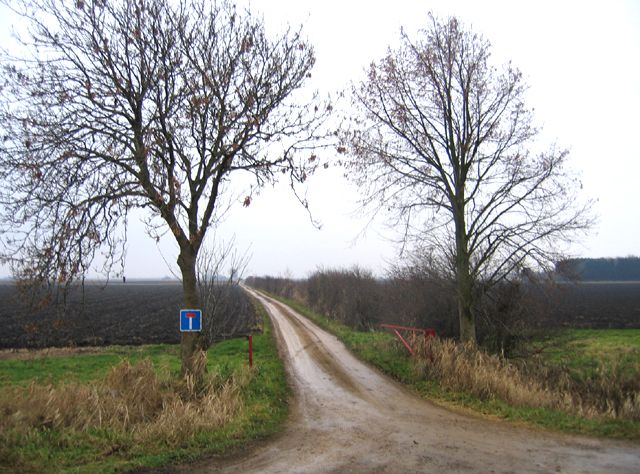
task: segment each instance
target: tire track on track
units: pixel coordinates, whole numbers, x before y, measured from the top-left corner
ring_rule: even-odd
[[[557,472],[566,473],[636,473],[640,464],[640,445],[627,442],[619,442],[572,436],[518,427],[508,423],[458,414],[435,406],[358,360],[332,335],[324,331],[285,305],[248,289],[265,306],[272,320],[294,392],[290,417],[285,432],[272,440],[258,445],[248,452],[221,460],[206,460],[177,472],[218,473],[276,473],[357,472],[396,473],[400,472],[539,473]]]

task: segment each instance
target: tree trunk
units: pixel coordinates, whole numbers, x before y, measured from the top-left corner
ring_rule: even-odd
[[[473,312],[473,287],[469,271],[469,261],[468,256],[464,256],[458,259],[458,265],[456,271],[457,281],[458,307],[460,330],[460,340],[463,342],[476,342],[476,333],[475,316]]]
[[[470,272],[470,258],[468,248],[468,240],[466,232],[466,225],[464,215],[464,204],[459,204],[454,216],[455,224],[456,251],[455,262],[457,292],[460,333],[460,341],[465,342],[470,341],[474,343],[477,341],[476,336],[475,316],[473,310],[473,283]],[[464,195],[461,191],[462,198],[458,200],[459,203],[464,203]]]
[[[183,376],[192,375],[197,379],[201,378],[205,371],[206,366],[198,362],[198,357],[201,351],[206,349],[203,336],[201,332],[181,332],[181,371]],[[190,249],[182,249],[177,261],[182,274],[184,301],[184,309],[200,309],[199,295],[197,290],[196,267],[196,253]]]

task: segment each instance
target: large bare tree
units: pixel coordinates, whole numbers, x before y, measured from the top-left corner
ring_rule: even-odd
[[[528,266],[544,265],[556,259],[559,245],[590,224],[586,209],[575,201],[576,179],[566,168],[567,151],[554,148],[535,154],[537,131],[532,124],[532,113],[524,105],[525,85],[520,72],[509,64],[499,69],[491,65],[489,41],[463,27],[456,18],[440,20],[430,15],[430,24],[413,40],[403,31],[401,46],[370,67],[367,78],[353,89],[353,105],[358,111],[343,135],[344,150],[349,154],[349,173],[365,193],[363,204],[390,211],[395,225],[402,226],[404,244],[415,239],[421,251],[448,271],[456,281],[461,340],[476,340],[474,306],[484,289]]]
[[[185,306],[199,307],[196,279],[196,261],[203,239],[216,218],[233,175],[248,174],[257,188],[281,172],[288,175],[293,183],[304,181],[310,162],[308,149],[317,137],[328,108],[318,104],[312,95],[300,92],[314,64],[313,51],[296,30],[269,37],[261,20],[225,1],[189,0],[20,0],[6,2],[29,28],[18,46],[2,52],[0,78],[0,125],[2,129],[0,156],[3,256],[12,263],[17,276],[33,281],[67,282],[86,272],[98,251],[107,255],[106,272],[122,253],[128,212],[135,208],[145,209],[173,235],[179,248],[178,265],[182,275]],[[182,335],[181,349],[183,373],[191,372],[196,352],[203,347],[203,338],[189,333]]]

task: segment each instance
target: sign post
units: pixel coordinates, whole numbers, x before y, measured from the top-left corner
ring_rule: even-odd
[[[180,332],[200,332],[202,328],[202,311],[199,309],[182,309],[180,312]]]

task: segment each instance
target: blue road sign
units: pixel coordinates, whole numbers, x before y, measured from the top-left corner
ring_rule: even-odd
[[[202,325],[202,311],[198,309],[184,309],[180,311],[180,332],[197,332],[201,331]]]

